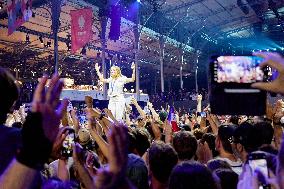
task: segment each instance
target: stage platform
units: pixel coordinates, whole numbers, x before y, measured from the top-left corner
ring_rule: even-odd
[[[63,89],[60,97],[61,99],[66,98],[67,98],[72,101],[85,101],[85,96],[91,96],[93,99],[98,100],[104,100],[103,97],[103,93],[102,91],[94,90],[81,90],[67,89]],[[138,101],[147,102],[149,101],[149,96],[146,94],[140,94],[140,100]],[[137,100],[137,96],[136,93],[125,93],[125,98],[130,98],[128,97],[134,96]],[[109,101],[109,98],[108,99]]]

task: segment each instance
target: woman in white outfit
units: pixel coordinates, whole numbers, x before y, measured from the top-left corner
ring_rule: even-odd
[[[131,68],[133,70],[131,78],[127,78],[127,77],[121,74],[121,69],[117,66],[112,66],[111,69],[110,74],[110,78],[106,79],[105,80],[103,76],[100,72],[100,67],[97,63],[95,66],[96,71],[98,76],[99,76],[100,81],[105,83],[109,83],[109,91],[108,89],[109,103],[108,108],[112,113],[114,117],[118,120],[122,120],[124,115],[125,107],[125,99],[123,90],[126,83],[133,82],[135,81],[135,65],[136,64],[132,63]]]

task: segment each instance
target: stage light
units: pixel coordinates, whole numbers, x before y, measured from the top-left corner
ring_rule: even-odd
[[[3,2],[0,2],[0,10],[4,9],[3,8]]]
[[[138,3],[141,3],[141,0],[137,0]]]
[[[284,47],[281,47],[282,52],[284,49]]]
[[[268,52],[269,50],[270,49],[265,50]]]

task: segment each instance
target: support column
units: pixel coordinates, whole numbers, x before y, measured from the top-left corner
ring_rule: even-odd
[[[159,52],[160,58],[160,69],[161,85],[161,92],[164,92],[164,49],[165,47],[164,40],[163,36],[160,36],[159,41],[159,46],[160,54]]]
[[[180,89],[183,89],[183,68],[181,64],[180,69]]]
[[[106,31],[107,23],[108,19],[107,16],[102,16],[101,19],[101,40],[102,50],[101,54],[102,58],[102,68],[103,78],[106,78],[106,64],[105,60],[106,54],[105,55],[106,49],[106,41],[107,43],[106,36]],[[103,99],[106,100],[107,100],[107,88],[106,83],[103,83]]]
[[[139,54],[139,42],[140,38],[139,27],[139,9],[136,11],[138,11],[136,21],[136,23],[134,27],[134,39],[135,37],[134,46],[134,58],[136,70],[135,69],[136,75],[136,91],[137,101],[140,101],[140,79],[139,62],[138,56]]]
[[[180,89],[183,89],[183,69],[184,57],[184,53],[181,45],[179,51],[179,55],[180,69]]]
[[[60,19],[59,21],[61,9],[61,4],[62,0],[52,0],[52,5],[51,9],[52,17],[52,28],[54,43],[54,71],[57,75],[58,71],[58,32],[60,24]]]
[[[195,76],[195,86],[196,92],[198,95],[198,74],[197,76],[198,72],[198,68],[199,56],[198,54],[196,62]]]

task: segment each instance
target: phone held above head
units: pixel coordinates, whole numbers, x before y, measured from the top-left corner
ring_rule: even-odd
[[[266,92],[255,88],[252,88],[251,85],[256,82],[266,82],[270,80],[272,69],[268,67],[261,68],[260,65],[264,59],[256,56],[212,56],[209,66],[209,97],[211,108],[212,113],[216,114],[225,115],[264,115],[266,108]]]

